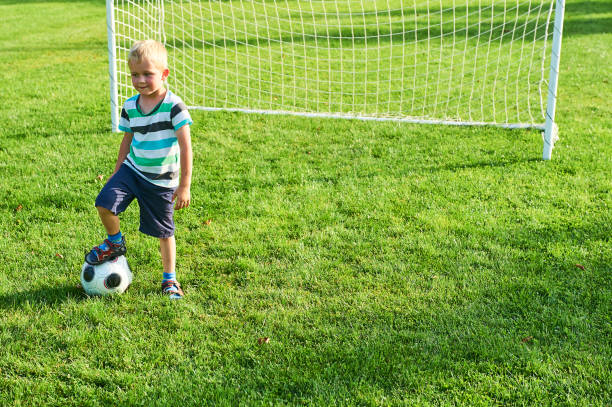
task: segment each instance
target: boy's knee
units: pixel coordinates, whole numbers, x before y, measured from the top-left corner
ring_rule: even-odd
[[[100,214],[110,214],[114,215],[114,213],[106,208],[102,206],[96,206],[96,208]]]
[[[106,208],[101,206],[95,206],[98,211],[99,217],[104,220],[105,219],[113,219],[117,218],[118,220],[118,215]]]

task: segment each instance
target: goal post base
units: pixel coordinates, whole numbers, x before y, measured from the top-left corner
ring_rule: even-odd
[[[554,122],[549,126],[547,126],[546,130],[542,134],[543,141],[544,145],[543,150],[543,160],[550,160],[552,155],[552,151],[555,143],[559,140],[559,132],[558,125]]]

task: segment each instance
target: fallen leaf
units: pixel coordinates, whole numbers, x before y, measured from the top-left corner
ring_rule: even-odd
[[[207,219],[205,222],[205,223],[208,227],[212,222],[212,221],[211,219]]]
[[[579,264],[575,264],[576,267],[582,270],[585,270],[585,267],[583,265]]]
[[[263,337],[258,339],[258,343],[259,345],[266,344],[270,342],[270,338],[268,337]]]
[[[55,256],[61,259],[65,258],[64,257],[61,253],[56,253]]]
[[[23,207],[20,203],[15,209],[16,212],[18,212],[22,210],[23,208]]]
[[[522,339],[523,344],[524,343],[527,343],[532,341],[533,340],[533,336],[528,336]]]
[[[97,175],[96,179],[102,181],[104,177],[102,174],[98,174],[100,175]]]

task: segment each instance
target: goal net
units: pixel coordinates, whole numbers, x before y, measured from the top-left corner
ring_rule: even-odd
[[[134,41],[151,38],[164,42],[169,52],[170,75],[167,86],[182,98],[190,108],[335,117],[451,124],[488,125],[545,129],[547,123],[553,130],[554,110],[564,0],[548,0],[191,0],[107,0],[112,109],[114,115],[126,99],[133,95],[127,63],[127,52]],[[554,135],[548,137],[551,148]]]

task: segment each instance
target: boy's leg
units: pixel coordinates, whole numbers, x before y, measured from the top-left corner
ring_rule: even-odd
[[[116,235],[120,230],[120,224],[119,217],[106,208],[100,206],[96,206],[101,220],[105,228],[108,235]]]
[[[103,243],[93,248],[85,257],[85,261],[92,265],[97,265],[125,254],[126,252],[125,238],[121,235],[119,224],[119,217],[103,207],[97,207],[100,218],[107,232],[108,236]]]
[[[126,252],[125,240],[120,231],[120,224],[118,214],[124,210],[134,198],[131,192],[130,172],[122,167],[114,176],[110,178],[97,197],[95,205],[102,223],[108,235],[102,244],[94,247],[85,257],[86,262],[93,265],[97,265],[125,254]]]
[[[141,187],[136,190],[136,197],[139,203],[140,215],[140,231],[145,234],[159,239],[160,243],[160,250],[163,269],[162,292],[170,296],[171,299],[178,299],[183,298],[184,294],[177,280],[175,271],[176,255],[176,246],[174,234],[173,203],[172,198],[175,190],[171,188],[165,188],[154,185],[143,179],[141,182]]]
[[[160,247],[163,269],[162,292],[169,295],[171,299],[181,299],[184,295],[184,294],[177,280],[175,271],[176,259],[176,245],[174,236],[166,238],[160,238]]]
[[[176,249],[176,245],[174,236],[167,238],[160,238],[160,249],[164,274],[170,274],[175,275]]]

